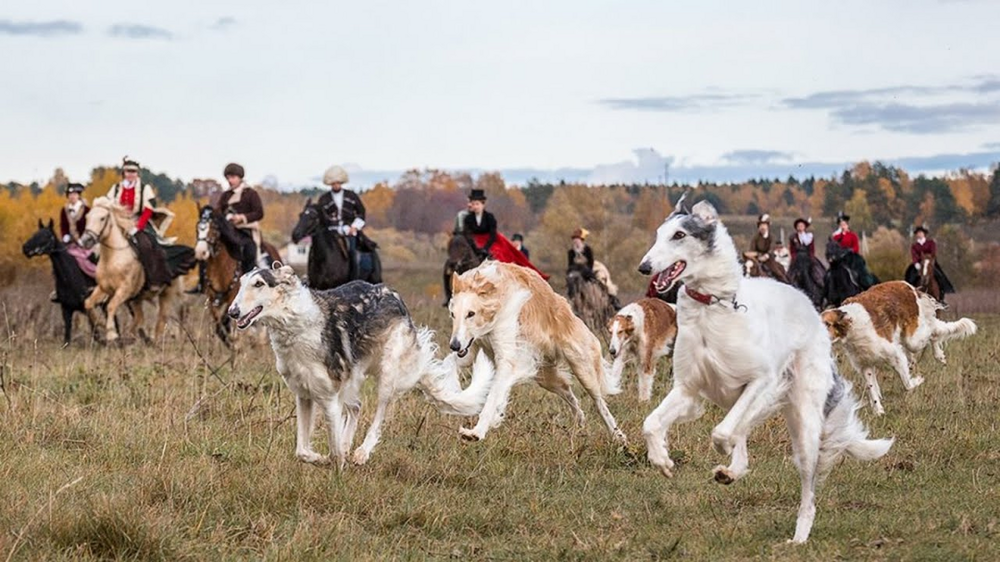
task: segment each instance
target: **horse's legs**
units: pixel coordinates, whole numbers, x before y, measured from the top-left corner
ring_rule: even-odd
[[[163,292],[158,296],[158,308],[157,321],[154,334],[157,341],[162,340],[169,313],[173,307],[175,294],[182,289],[181,282],[181,278],[177,278],[172,282],[170,286],[164,288]]]
[[[109,297],[99,286],[95,286],[89,297],[88,296],[84,303],[84,309],[92,325],[100,325],[100,320],[96,308],[99,304],[104,302]]]
[[[110,343],[118,339],[119,335],[114,321],[118,308],[127,301],[128,295],[125,290],[118,290],[113,295],[107,305],[106,336],[106,341]],[[137,308],[137,310],[133,310],[134,318],[132,332],[138,320],[141,323],[142,314],[141,303]]]
[[[443,277],[444,301],[443,306],[448,306],[452,297],[451,278],[452,273],[454,270],[446,262],[443,273]]]
[[[71,336],[73,320],[73,309],[65,305],[61,306],[64,325],[64,346],[70,345],[71,340]]]
[[[127,306],[132,313],[134,319],[129,327],[129,334],[132,338],[138,335],[147,343],[148,337],[144,330],[144,317],[143,300],[137,300]]]

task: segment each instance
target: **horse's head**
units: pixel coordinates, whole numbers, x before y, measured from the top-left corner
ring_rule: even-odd
[[[39,218],[38,223],[38,230],[23,244],[22,249],[25,256],[29,258],[41,255],[48,255],[58,248],[60,244],[59,240],[54,231],[54,223],[51,218],[46,226],[42,222]]]
[[[922,253],[919,266],[920,270],[920,288],[926,291],[934,284],[935,258],[933,254],[927,253]]]
[[[204,206],[199,213],[199,220],[196,226],[195,260],[205,261],[213,254],[215,246],[219,238],[218,215],[211,206]]]
[[[304,238],[315,234],[322,224],[322,216],[319,207],[313,204],[311,198],[309,198],[299,216],[299,219],[292,232],[292,242],[297,243]]]
[[[99,241],[106,239],[116,228],[123,233],[129,229],[131,220],[127,210],[106,197],[100,197],[94,200],[93,205],[87,216],[85,230],[80,239],[80,244],[85,248],[90,248]]]

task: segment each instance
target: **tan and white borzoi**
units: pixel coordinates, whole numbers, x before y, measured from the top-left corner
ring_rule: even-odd
[[[655,243],[645,255],[639,268],[643,274],[655,273],[654,283],[661,292],[679,280],[685,282],[677,303],[678,332],[673,359],[673,387],[659,406],[646,418],[643,428],[649,459],[665,476],[672,476],[667,436],[671,424],[694,420],[702,415],[704,398],[727,410],[724,420],[712,430],[712,443],[720,453],[733,455],[729,467],[716,467],[715,480],[729,484],[748,472],[747,436],[754,428],[778,410],[782,412],[790,433],[794,459],[801,479],[801,500],[792,543],[807,541],[815,518],[815,492],[824,477],[843,453],[861,460],[874,460],[886,454],[893,440],[867,440],[867,430],[856,415],[857,405],[849,383],[837,374],[831,352],[831,343],[824,326],[808,298],[795,288],[769,279],[742,278],[733,242],[712,204],[702,200],[689,211],[682,207],[682,202],[657,230]]]
[[[657,363],[660,358],[671,355],[677,334],[676,312],[674,306],[659,299],[645,298],[625,306],[613,317],[609,320],[608,327],[610,334],[609,351],[613,359],[612,371],[615,378],[620,380],[623,369],[627,363],[634,362],[638,364],[638,393],[640,401],[650,401]]]
[[[897,372],[906,390],[912,390],[925,381],[922,377],[911,377],[910,366],[928,345],[932,346],[935,359],[945,365],[946,361],[942,345],[949,340],[974,335],[978,327],[971,319],[963,318],[955,322],[945,322],[937,319],[937,313],[943,306],[929,295],[919,291],[903,281],[892,281],[877,285],[860,294],[846,300],[840,307],[822,312],[822,317],[834,342],[842,344],[854,369],[864,375],[869,392],[869,398],[876,415],[884,414],[883,401],[874,368],[887,363]]]
[[[330,460],[343,467],[352,444],[361,408],[360,390],[366,375],[372,374],[378,377],[378,402],[372,423],[363,442],[353,454],[352,461],[357,464],[365,463],[379,440],[382,424],[392,403],[415,386],[442,412],[457,415],[475,415],[482,407],[492,374],[492,367],[485,358],[477,358],[469,388],[461,390],[454,358],[436,360],[432,332],[425,328],[416,328],[405,305],[396,293],[384,286],[355,281],[331,290],[317,291],[304,287],[290,266],[276,266],[274,270],[256,269],[241,277],[239,291],[228,311],[240,330],[258,322],[267,327],[278,371],[296,398],[297,433],[296,456],[304,462],[325,463],[329,459],[314,452],[311,443],[314,422],[313,407],[315,402],[325,415],[330,431]]]
[[[494,362],[495,376],[477,423],[472,429],[460,428],[461,435],[468,440],[482,440],[489,429],[501,423],[511,389],[516,384],[534,379],[540,386],[558,395],[570,406],[579,424],[584,424],[584,413],[571,387],[569,372],[573,374],[592,398],[612,437],[623,444],[626,440],[605,402],[604,396],[619,393],[618,381],[611,376],[602,356],[599,340],[573,312],[569,303],[533,271],[511,264],[489,261],[470,271],[452,277],[453,296],[449,304],[453,322],[450,348],[460,357],[466,357],[472,348],[485,350]]]

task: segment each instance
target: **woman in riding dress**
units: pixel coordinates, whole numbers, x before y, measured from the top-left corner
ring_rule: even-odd
[[[83,185],[78,183],[70,183],[66,189],[67,202],[60,212],[60,232],[63,243],[67,245],[67,251],[76,261],[83,272],[91,278],[95,277],[96,271],[96,265],[90,259],[92,252],[82,247],[79,243],[80,238],[83,234],[86,226],[86,217],[90,209],[86,202],[82,199]]]
[[[116,203],[130,210],[135,221],[134,225],[128,234],[134,241],[139,259],[145,273],[147,287],[160,287],[171,284],[172,279],[165,253],[158,242],[157,235],[150,220],[153,216],[156,196],[152,186],[142,184],[140,178],[140,166],[136,161],[125,158],[122,167],[122,181],[113,185],[106,196]]]
[[[820,304],[822,299],[822,291],[824,284],[825,268],[815,254],[815,247],[814,234],[808,231],[811,225],[811,219],[799,218],[794,222],[795,232],[788,241],[792,260],[788,272],[788,276],[793,285],[799,288],[808,294],[815,304]]]
[[[756,255],[756,259],[767,276],[782,282],[788,283],[786,273],[783,267],[777,261],[773,259],[772,245],[773,239],[770,235],[770,218],[769,214],[765,213],[758,218],[757,225],[758,230],[755,234],[751,241],[750,248],[750,252]]]
[[[936,242],[928,237],[929,231],[925,226],[918,226],[913,230],[914,240],[910,250],[912,263],[905,272],[904,279],[912,286],[919,287],[921,279],[920,265],[923,260],[924,255],[929,255],[935,260],[934,275],[942,296],[942,301],[945,294],[955,293],[955,289],[937,260]]]
[[[589,280],[595,279],[594,270],[594,258],[592,250],[585,240],[590,232],[582,228],[576,228],[571,235],[571,246],[567,253],[567,274],[574,271],[579,272],[584,279]]]
[[[497,231],[497,222],[493,214],[485,210],[486,198],[484,190],[480,189],[472,189],[469,196],[469,213],[464,217],[463,234],[472,246],[482,258],[491,257],[499,261],[519,265],[534,270],[544,279],[550,277],[540,271],[505,237]]]
[[[840,211],[837,217],[838,227],[831,236],[831,241],[835,243],[832,249],[828,244],[827,253],[827,259],[830,263],[832,271],[835,262],[841,262],[855,274],[857,286],[863,291],[879,283],[878,279],[868,270],[866,262],[860,254],[859,238],[849,227],[850,216]]]

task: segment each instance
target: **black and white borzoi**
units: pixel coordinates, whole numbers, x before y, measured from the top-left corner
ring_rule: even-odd
[[[728,485],[748,472],[747,436],[754,428],[779,409],[785,417],[801,482],[801,499],[793,542],[802,543],[808,539],[815,515],[815,489],[843,453],[863,461],[883,457],[894,441],[890,439],[870,440],[856,413],[858,407],[849,383],[837,374],[826,329],[808,298],[796,289],[769,279],[746,279],[741,276],[735,246],[712,205],[703,200],[688,211],[678,202],[676,209],[657,230],[655,243],[645,255],[638,270],[645,274],[656,273],[654,283],[661,292],[677,281],[685,282],[677,303],[678,330],[673,359],[673,387],[659,406],[646,418],[643,428],[650,461],[669,477],[674,464],[668,454],[667,432],[673,423],[694,420],[703,414],[703,399],[707,399],[728,411],[712,433],[713,444],[720,453],[732,455],[731,465],[715,469],[715,480]]]
[[[330,429],[330,460],[344,466],[356,432],[361,407],[360,390],[366,374],[374,374],[378,379],[378,402],[372,423],[363,441],[350,459],[356,464],[365,464],[378,441],[387,410],[397,398],[417,386],[442,413],[458,415],[477,415],[483,407],[493,374],[492,364],[484,357],[477,357],[469,387],[461,389],[454,355],[438,361],[430,329],[415,327],[405,305],[397,293],[384,286],[356,280],[331,290],[318,291],[305,288],[290,266],[275,265],[274,269],[256,269],[242,276],[240,289],[228,312],[236,320],[238,329],[245,329],[258,322],[267,327],[278,371],[296,398],[297,434],[296,455],[301,461],[322,464],[328,460],[312,450],[311,439],[314,422],[313,403],[323,411]]]

